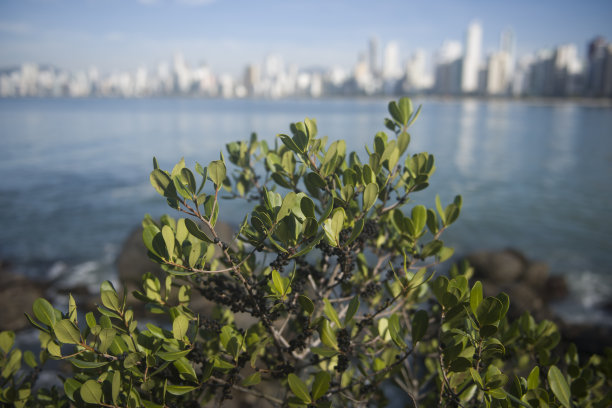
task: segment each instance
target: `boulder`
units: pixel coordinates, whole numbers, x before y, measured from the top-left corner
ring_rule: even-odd
[[[550,319],[555,318],[548,306],[549,302],[562,299],[570,293],[564,276],[556,275],[550,275],[550,267],[544,262],[530,260],[519,251],[512,249],[492,251],[481,251],[469,255],[464,258],[474,267],[474,278],[482,282],[485,295],[494,296],[501,292],[508,294],[510,298],[510,304],[509,317],[516,318],[526,311],[532,313],[536,319]]]
[[[471,254],[466,257],[469,262],[474,268],[476,279],[487,280],[500,284],[515,282],[522,276],[527,265],[526,259],[518,251],[507,249],[500,251],[484,251]]]
[[[45,284],[35,281],[23,276],[15,274],[7,270],[7,264],[3,263],[0,269],[0,311],[0,330],[9,330],[16,331],[30,327],[24,313],[32,314],[32,305],[37,298],[45,296]]]
[[[548,264],[539,261],[535,261],[528,264],[523,277],[524,282],[528,284],[532,287],[539,289],[545,288],[547,284],[549,277],[549,272],[550,268]]]

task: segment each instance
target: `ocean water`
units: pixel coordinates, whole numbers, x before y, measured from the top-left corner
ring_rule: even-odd
[[[364,146],[383,125],[387,100],[360,99],[279,101],[166,99],[5,99],[0,101],[0,257],[20,272],[32,276],[53,276],[70,271],[71,282],[93,285],[116,275],[113,263],[124,239],[140,222],[145,213],[159,215],[171,211],[148,183],[152,157],[156,156],[162,168],[169,169],[183,156],[190,166],[217,159],[226,142],[248,138],[252,132],[273,143],[277,133],[287,133],[289,124],[307,117],[317,118],[319,133],[334,139],[345,138],[349,147],[365,154]],[[410,153],[425,151],[435,154],[437,169],[429,189],[413,197],[419,202],[433,207],[435,194],[439,192],[443,202],[450,202],[456,194],[463,194],[464,204],[462,215],[443,238],[461,254],[482,249],[517,248],[529,257],[549,263],[553,273],[568,275],[572,293],[566,311],[577,319],[598,317],[593,307],[612,298],[612,108],[569,102],[543,103],[511,101],[442,100],[415,99],[415,104],[423,104],[422,114],[411,129]],[[231,202],[223,207],[229,220],[241,204]]]

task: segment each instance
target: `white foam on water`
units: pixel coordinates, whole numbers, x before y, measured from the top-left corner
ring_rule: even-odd
[[[608,325],[612,325],[612,314],[601,307],[606,303],[612,301],[612,277],[602,275],[589,270],[581,270],[566,275],[570,292],[568,298],[553,304],[552,307],[555,312],[566,321],[572,323],[596,323]]]

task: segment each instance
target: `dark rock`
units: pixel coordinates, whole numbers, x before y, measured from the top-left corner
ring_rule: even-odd
[[[0,330],[8,330],[17,331],[29,327],[29,323],[23,313],[32,314],[32,305],[37,298],[44,296],[45,288],[44,284],[10,272],[6,269],[7,264],[2,264],[0,271],[0,311]]]
[[[556,301],[566,298],[569,294],[569,289],[567,281],[564,275],[554,275],[549,277],[548,278],[544,286],[543,295],[547,302]]]
[[[541,289],[545,287],[547,283],[549,276],[549,268],[548,264],[538,261],[530,262],[525,270],[523,280],[528,284],[537,289]]]
[[[552,315],[549,308],[542,295],[529,285],[522,282],[507,283],[502,285],[486,280],[482,281],[484,296],[495,296],[502,292],[506,293],[510,299],[510,306],[507,315],[511,320],[520,317],[524,312],[528,311],[537,319],[550,318]]]
[[[516,251],[509,249],[499,251],[488,251],[480,252],[468,255],[467,259],[474,268],[476,279],[487,280],[501,284],[515,282],[523,275],[527,265],[527,261],[524,256]]]
[[[600,324],[578,323],[571,323],[557,322],[561,332],[563,341],[567,343],[574,343],[579,351],[584,354],[598,354],[603,355],[607,347],[610,347],[610,339],[612,339],[612,327]]]

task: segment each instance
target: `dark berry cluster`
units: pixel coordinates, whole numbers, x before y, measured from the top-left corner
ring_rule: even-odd
[[[290,256],[294,255],[296,252],[295,248],[289,248],[287,252],[280,252],[278,253],[276,258],[270,265],[270,267],[279,271],[279,272],[283,272],[284,266],[288,265],[290,261],[289,260]]]
[[[225,400],[231,400],[232,398],[231,390],[233,386],[237,383],[239,378],[238,376],[239,368],[232,368],[228,373],[226,378],[226,382],[222,388],[221,403]]]
[[[215,303],[229,307],[234,312],[243,312],[248,311],[246,301],[248,298],[242,285],[233,279],[221,274],[212,274],[200,279],[199,284],[197,288],[203,297]]]
[[[351,342],[351,338],[346,328],[345,328],[338,330],[337,337],[338,347],[341,352],[345,353],[349,353],[352,351]]]
[[[373,219],[368,219],[365,223],[362,232],[356,240],[357,244],[361,247],[368,241],[377,237],[379,233],[379,225]]]
[[[338,277],[338,281],[344,281],[352,276],[352,272],[354,268],[355,264],[355,254],[350,248],[346,247],[333,247],[322,240],[316,247],[322,251],[324,255],[329,256],[336,256],[339,264],[341,267],[342,274]]]
[[[348,368],[349,362],[349,357],[352,350],[351,343],[351,339],[350,335],[345,328],[339,330],[337,334],[338,347],[341,352],[338,356],[337,366],[336,364],[335,370],[340,373],[344,372]]]
[[[217,320],[209,318],[203,315],[200,315],[200,319],[199,326],[203,329],[207,331],[210,331],[219,334],[221,331],[221,325]]]
[[[381,289],[381,285],[377,282],[371,282],[366,285],[366,286],[364,290],[362,291],[361,296],[365,299],[373,298]]]

